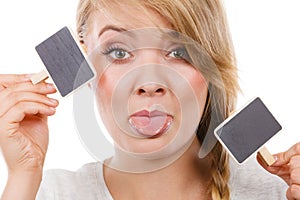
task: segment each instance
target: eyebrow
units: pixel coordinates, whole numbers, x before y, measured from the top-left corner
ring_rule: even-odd
[[[180,37],[180,33],[174,30],[170,30],[172,31],[169,31],[166,33],[172,37],[179,38]]]
[[[98,38],[105,32],[110,30],[118,32],[123,32],[128,31],[124,28],[115,26],[116,25],[107,25],[101,29],[98,35]]]

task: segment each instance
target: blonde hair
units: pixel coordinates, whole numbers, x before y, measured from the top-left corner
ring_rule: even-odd
[[[115,4],[128,4],[141,7],[146,14],[149,9],[158,13],[163,17],[171,24],[173,29],[191,38],[201,46],[212,60],[216,69],[213,69],[209,67],[200,69],[209,84],[209,92],[206,104],[206,109],[205,113],[202,117],[197,133],[198,139],[202,144],[204,136],[208,133],[211,123],[211,119],[216,117],[221,121],[229,116],[229,113],[234,109],[238,90],[239,90],[235,57],[232,43],[223,6],[219,0],[129,0],[123,1],[91,0],[80,0],[77,12],[77,31],[80,41],[83,42],[88,30],[88,20],[91,13],[95,10],[101,8],[113,10],[112,2]],[[212,179],[210,192],[214,200],[226,200],[230,199],[230,195],[228,183],[229,177],[228,155],[218,142],[210,153]],[[192,59],[194,63],[203,63],[203,60],[195,55],[191,55]]]

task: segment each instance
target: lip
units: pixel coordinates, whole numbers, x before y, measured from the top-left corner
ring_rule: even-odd
[[[147,110],[143,110],[139,111],[129,116],[132,117],[144,117],[142,116],[148,117],[163,116],[173,116],[169,114],[158,110],[155,110],[150,112]]]
[[[148,138],[156,138],[162,135],[168,131],[173,121],[173,116],[165,112],[160,111],[158,110],[154,110],[150,112],[147,110],[142,110],[130,115],[129,120],[129,122],[131,126],[138,134]],[[164,122],[159,126],[155,132],[156,133],[149,134],[148,132],[146,135],[144,127],[140,128],[136,126],[133,119],[137,119],[135,118],[148,118],[146,119],[152,120],[156,118],[159,118],[164,119]]]

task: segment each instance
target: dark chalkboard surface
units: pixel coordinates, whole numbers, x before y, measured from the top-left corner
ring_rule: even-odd
[[[72,35],[71,31],[66,27],[64,27],[56,33],[40,44],[36,46],[36,50],[44,64],[49,74],[53,80],[58,90],[63,97],[69,94],[75,90],[95,77],[95,72],[93,68],[75,40]]]
[[[215,135],[217,138],[229,152],[237,162],[241,164],[246,161],[246,159],[256,152],[271,138],[282,128],[281,126],[274,117],[261,100],[260,98],[256,98],[252,101],[241,110],[226,120],[220,125],[215,129]]]

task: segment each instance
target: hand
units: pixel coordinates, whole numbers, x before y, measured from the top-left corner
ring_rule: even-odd
[[[42,170],[43,165],[48,144],[48,135],[47,116],[53,115],[55,112],[55,108],[58,104],[57,100],[52,100],[45,95],[57,92],[53,86],[44,82],[36,85],[32,84],[28,75],[6,75],[0,74],[0,147],[8,167],[9,175],[14,174],[19,174],[30,171]]]
[[[280,177],[289,185],[289,189],[287,191],[286,195],[288,199],[289,200],[300,200],[300,143],[297,143],[288,150],[285,152],[279,153],[274,155],[275,159],[276,157],[276,162],[271,166],[266,166],[258,159],[259,162],[267,171]]]

